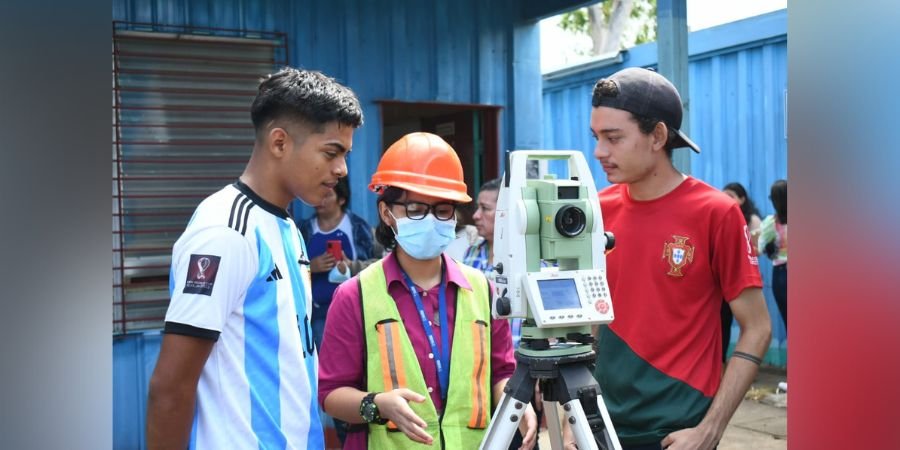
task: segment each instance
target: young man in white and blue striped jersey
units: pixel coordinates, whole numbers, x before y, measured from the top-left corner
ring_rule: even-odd
[[[151,449],[324,449],[324,438],[317,410],[317,357],[309,321],[311,313],[310,278],[305,243],[285,208],[295,197],[312,206],[319,205],[347,172],[346,157],[351,148],[353,133],[363,122],[359,101],[351,90],[319,72],[286,68],[262,81],[250,111],[256,135],[252,156],[239,179],[202,201],[182,235],[174,245],[170,275],[171,296],[159,358],[150,383],[147,420],[147,446]]]

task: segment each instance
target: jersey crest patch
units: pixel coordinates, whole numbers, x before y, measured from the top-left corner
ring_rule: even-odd
[[[664,244],[663,260],[665,258],[670,266],[670,270],[666,274],[675,277],[683,277],[682,268],[693,261],[694,246],[687,244],[688,237],[679,236],[673,235],[674,242],[668,242]]]
[[[191,254],[189,265],[187,272],[187,277],[183,291],[183,293],[204,295],[211,296],[221,257],[212,255],[207,255]]]

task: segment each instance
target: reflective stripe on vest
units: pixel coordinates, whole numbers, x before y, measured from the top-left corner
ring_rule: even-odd
[[[486,348],[488,329],[488,324],[482,321],[476,321],[471,324],[473,337],[475,335],[474,344],[474,356],[475,360],[473,377],[471,385],[472,388],[471,397],[476,406],[472,409],[470,418],[468,424],[468,428],[486,428],[487,424],[487,417],[489,414],[489,405],[487,400],[490,393],[485,391],[484,386],[488,384],[487,379],[486,361],[490,362],[486,355],[490,350]]]
[[[402,359],[396,350],[395,344],[399,344],[401,339],[400,334],[401,324],[395,320],[391,319],[387,319],[375,325],[378,337],[378,346],[381,357],[382,378],[384,381],[384,391],[388,391],[407,386],[405,366]],[[394,422],[389,421],[386,425],[391,431],[395,431],[399,429]]]
[[[491,363],[490,354],[490,331],[491,309],[487,280],[481,272],[458,263],[458,266],[472,287],[472,291],[461,288],[457,289],[453,339],[450,360],[450,385],[442,419],[438,415],[430,396],[415,351],[410,342],[405,326],[421,326],[417,320],[404,325],[394,301],[388,293],[382,262],[378,261],[359,273],[366,340],[367,364],[367,392],[382,392],[405,387],[426,397],[423,403],[409,402],[410,408],[427,423],[426,431],[435,439],[436,447],[441,444],[440,434],[447,449],[478,447],[490,418],[491,393],[490,384]],[[369,425],[368,448],[413,448],[426,447],[411,441],[390,422],[386,425]]]

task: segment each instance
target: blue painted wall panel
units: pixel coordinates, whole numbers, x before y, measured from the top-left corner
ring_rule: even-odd
[[[130,334],[113,339],[113,448],[117,450],[131,450],[144,448],[147,388],[150,377],[155,366],[161,343],[161,335],[157,331],[148,333]]]
[[[767,195],[774,180],[787,178],[786,96],[787,82],[786,64],[787,13],[783,10],[689,34],[689,109],[691,129],[687,133],[702,149],[702,154],[691,156],[691,174],[717,188],[735,180],[742,183],[764,216],[774,212]],[[549,149],[573,149],[583,151],[591,163],[591,169],[598,189],[609,185],[593,154],[594,141],[589,132],[590,101],[593,84],[599,79],[625,67],[654,67],[656,63],[656,43],[636,47],[628,51],[622,63],[599,68],[590,66],[545,77],[543,97],[543,146]],[[760,268],[764,278],[767,301],[773,320],[773,343],[767,359],[772,364],[785,366],[786,333],[770,291],[771,262],[762,256]]]

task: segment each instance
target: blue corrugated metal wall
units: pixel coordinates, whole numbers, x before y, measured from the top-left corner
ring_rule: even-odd
[[[787,177],[786,95],[787,89],[787,12],[783,10],[689,34],[689,100],[690,128],[688,135],[703,149],[701,154],[691,156],[691,174],[717,188],[733,181],[742,183],[764,216],[773,212],[768,196],[770,186],[775,180]],[[602,170],[593,155],[594,141],[589,131],[590,101],[593,84],[599,79],[623,68],[635,66],[652,67],[656,65],[656,43],[636,47],[628,51],[622,63],[599,68],[586,66],[584,70],[571,70],[560,76],[547,75],[544,82],[543,107],[544,147],[550,149],[573,149],[585,152],[598,188],[608,185]],[[773,315],[773,343],[766,362],[780,366],[786,365],[786,334],[769,289],[771,262],[762,256],[760,269],[763,273],[768,306]]]

